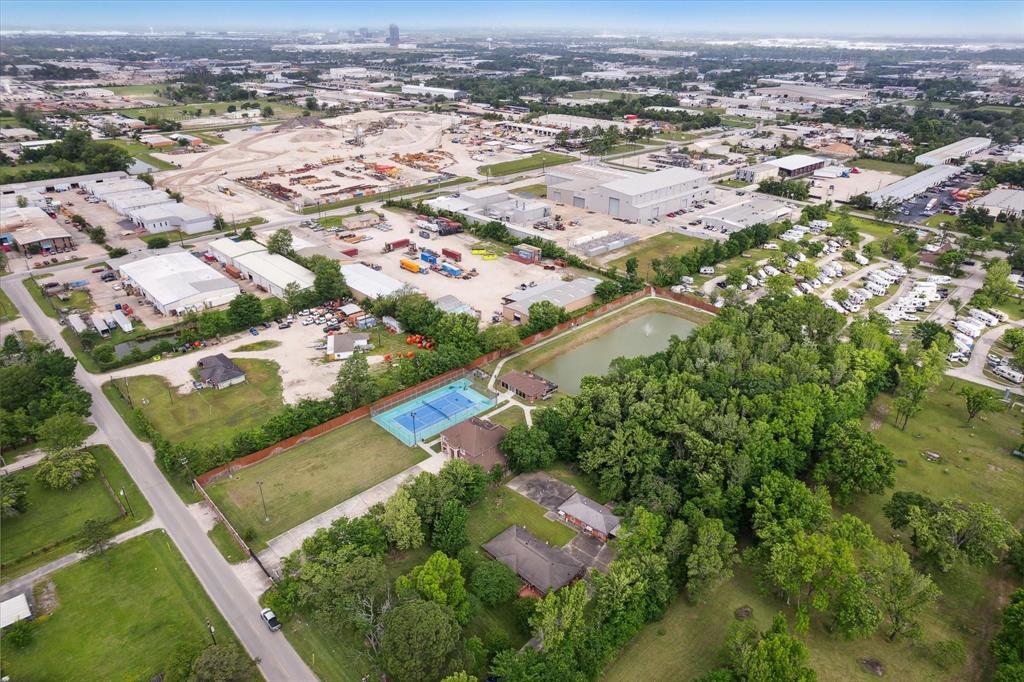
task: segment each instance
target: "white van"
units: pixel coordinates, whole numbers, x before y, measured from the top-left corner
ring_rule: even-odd
[[[1017,384],[1024,382],[1024,373],[1015,370],[1008,365],[999,365],[992,370],[998,376]]]

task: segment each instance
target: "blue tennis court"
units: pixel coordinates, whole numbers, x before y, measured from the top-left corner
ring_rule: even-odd
[[[451,426],[478,414],[495,405],[495,398],[485,396],[473,389],[468,379],[460,379],[397,406],[374,416],[372,420],[407,445],[414,445],[417,441],[431,438]]]

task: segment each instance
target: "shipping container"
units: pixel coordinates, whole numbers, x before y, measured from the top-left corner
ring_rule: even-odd
[[[461,262],[462,256],[460,252],[450,249],[446,248],[442,248],[441,252],[443,256],[451,259],[457,262]]]
[[[353,257],[358,254],[358,248],[350,248],[342,250],[341,253],[346,256]]]
[[[445,263],[441,265],[442,271],[454,277],[460,277],[462,273],[461,269],[449,263]]]
[[[411,272],[417,273],[421,273],[421,265],[417,262],[407,259],[403,258],[400,262],[400,266],[405,269]]]
[[[420,254],[421,260],[432,264],[436,264],[438,259],[436,255],[432,253],[424,252]]]
[[[384,251],[388,252],[402,248],[407,246],[410,244],[410,240],[407,238],[406,238],[393,241],[385,244]]]

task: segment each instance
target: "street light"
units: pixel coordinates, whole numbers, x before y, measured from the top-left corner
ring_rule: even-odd
[[[135,518],[134,512],[126,495],[125,489],[122,487],[119,492],[133,519]]]
[[[260,492],[261,500],[264,512],[264,521],[267,522],[269,521],[269,517],[262,488],[263,482],[264,481],[258,480],[257,483]]]
[[[414,440],[414,444],[418,442],[416,422],[416,414],[414,410],[411,414],[413,425]]]
[[[207,617],[206,624],[210,632],[213,645],[217,644],[215,636],[215,627]]]

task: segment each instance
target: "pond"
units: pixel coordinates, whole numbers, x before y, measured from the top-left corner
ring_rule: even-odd
[[[115,355],[117,359],[121,359],[129,355],[136,348],[146,351],[153,348],[161,343],[170,341],[174,343],[176,336],[161,336],[139,341],[130,340],[115,344],[114,349]]]
[[[665,313],[650,313],[629,321],[603,335],[565,353],[535,368],[538,374],[556,383],[561,391],[573,394],[578,393],[583,376],[602,375],[607,371],[613,359],[617,357],[634,357],[652,354],[665,349],[673,335],[685,338],[698,325],[687,320]]]

